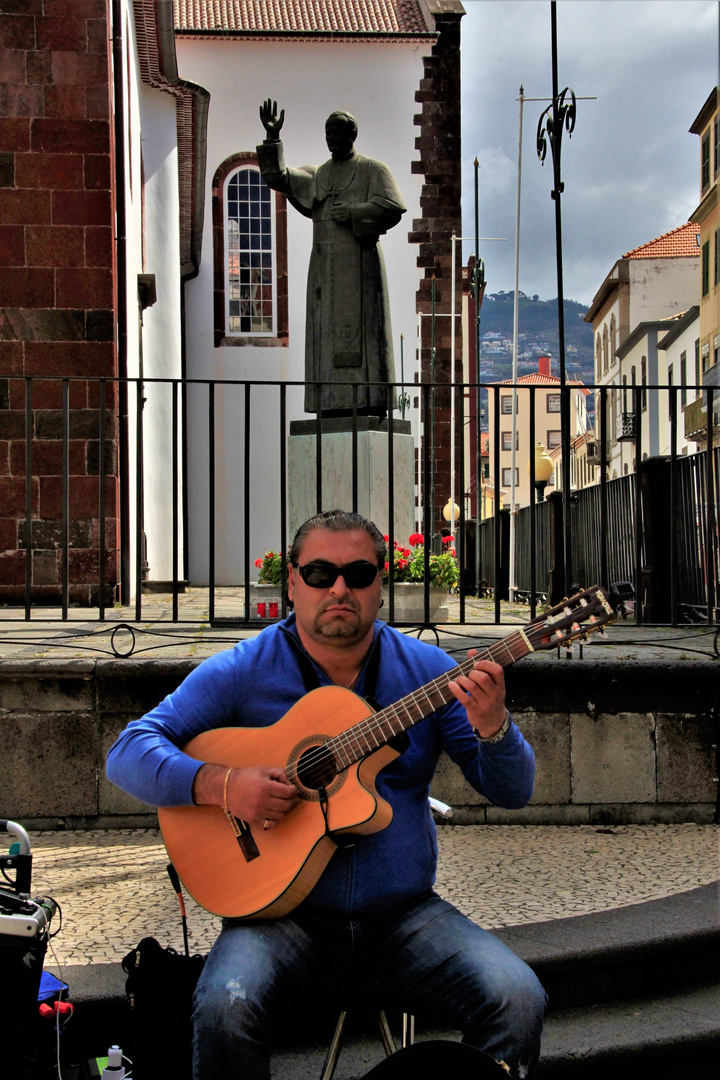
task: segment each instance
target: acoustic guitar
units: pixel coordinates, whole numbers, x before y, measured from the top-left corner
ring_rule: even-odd
[[[506,667],[533,651],[553,648],[586,636],[616,619],[615,610],[605,593],[595,586],[559,604],[480,653],[376,713],[364,700],[343,686],[320,687],[303,696],[277,723],[263,728],[227,727],[203,732],[184,745],[184,752],[196,759],[235,768],[270,765],[283,767],[301,797],[296,807],[271,830],[253,829],[219,807],[190,805],[158,808],[160,827],[170,857],[189,894],[204,908],[218,915],[243,919],[274,918],[287,914],[309,894],[338,846],[333,835],[374,833],[387,827],[392,819],[392,807],[375,790],[374,781],[379,771],[399,754],[389,741],[454,699],[448,684],[462,674],[467,674],[478,659],[490,660]]]

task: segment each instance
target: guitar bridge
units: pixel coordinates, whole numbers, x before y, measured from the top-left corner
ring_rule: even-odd
[[[250,827],[244,820],[238,819],[229,811],[224,811],[227,818],[233,830],[236,839],[244,857],[247,863],[260,856],[260,852],[255,841]]]

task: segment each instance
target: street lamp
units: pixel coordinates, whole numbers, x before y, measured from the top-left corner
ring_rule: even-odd
[[[542,443],[538,443],[535,448],[534,459],[534,484],[536,491],[536,497],[538,503],[543,501],[545,487],[553,475],[554,467],[553,461]],[[527,469],[528,473],[532,478],[533,472],[532,466],[533,462],[529,460],[527,464]]]
[[[452,498],[449,498],[447,503],[443,509],[442,514],[444,519],[449,525],[451,533],[454,535],[456,523],[460,514],[460,509],[458,505],[452,502]]]

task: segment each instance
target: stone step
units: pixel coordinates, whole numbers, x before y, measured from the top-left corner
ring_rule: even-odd
[[[496,933],[534,968],[550,997],[543,1056],[543,1080],[566,1080],[598,1074],[612,1064],[613,1080],[620,1080],[619,1063],[630,1071],[639,1057],[677,1070],[683,1042],[687,1053],[702,1061],[720,1038],[720,1013],[717,986],[712,984],[720,967],[720,933],[715,886],[706,886],[663,899],[589,915],[505,928]],[[77,1010],[73,1022],[75,1044],[98,1054],[110,1045],[127,1039],[128,1015],[124,992],[125,977],[119,964],[68,968],[63,972]],[[324,1016],[316,1031],[302,1037],[293,1032],[275,1057],[273,1080],[314,1080],[319,1076],[335,1018]],[[371,1014],[356,1014],[336,1074],[336,1080],[360,1076],[384,1056]],[[418,1038],[458,1038],[457,1033],[439,1030],[418,1016]],[[399,1044],[400,1018],[392,1017],[393,1030]],[[648,1075],[643,1068],[636,1076]]]

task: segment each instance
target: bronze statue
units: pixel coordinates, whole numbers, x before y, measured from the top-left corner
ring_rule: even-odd
[[[322,411],[323,416],[340,416],[352,413],[352,386],[337,385],[343,382],[376,382],[385,384],[395,380],[387,281],[378,237],[399,222],[406,208],[390,170],[384,164],[355,153],[357,122],[348,112],[332,112],[325,125],[326,141],[332,157],[322,165],[290,169],[285,166],[280,132],[284,121],[284,109],[278,117],[277,104],[269,99],[260,108],[260,117],[267,133],[265,141],[257,147],[260,168],[268,186],[283,193],[298,211],[313,220],[313,243],[307,282],[305,405],[306,412]],[[385,417],[387,405],[385,385],[358,389],[358,413]],[[324,381],[320,402],[313,381]]]

